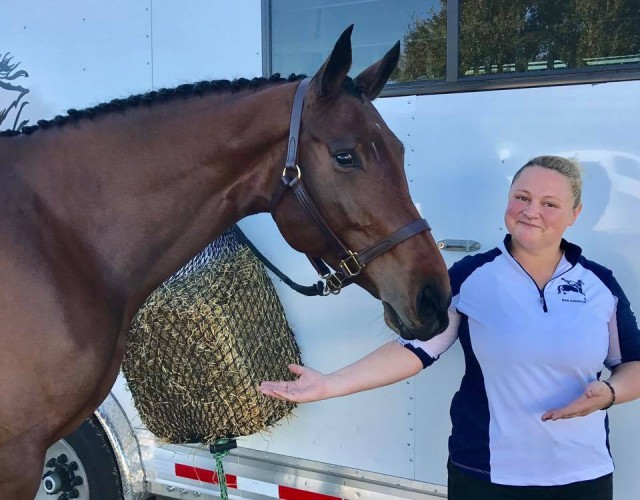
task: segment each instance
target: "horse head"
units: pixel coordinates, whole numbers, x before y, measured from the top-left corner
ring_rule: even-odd
[[[357,251],[368,248],[396,233],[401,228],[421,218],[410,196],[404,169],[404,146],[386,124],[372,103],[388,80],[399,59],[399,43],[378,61],[352,79],[347,76],[351,63],[351,26],[337,40],[331,55],[309,82],[303,109],[299,139],[298,164],[306,189],[328,227],[350,249]],[[446,267],[432,236],[425,226],[366,264],[353,280],[383,302],[387,324],[403,338],[426,340],[443,331],[449,323],[447,311],[451,294]],[[282,234],[292,247],[310,256],[323,259],[335,269],[341,269],[341,260],[330,240],[308,211],[302,210],[298,197],[288,194],[279,199],[272,213]]]

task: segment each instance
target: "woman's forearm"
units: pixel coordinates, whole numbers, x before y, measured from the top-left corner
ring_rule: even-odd
[[[418,373],[422,368],[422,364],[418,357],[398,342],[392,341],[382,346],[354,363],[325,376],[326,387],[330,397],[342,396],[391,384],[410,377]]]
[[[616,404],[628,402],[640,398],[640,361],[630,361],[619,365],[613,368],[609,381],[614,388],[616,393]]]

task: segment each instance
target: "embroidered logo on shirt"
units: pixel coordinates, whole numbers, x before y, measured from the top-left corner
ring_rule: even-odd
[[[564,294],[562,295],[572,294],[575,298],[575,294],[582,295],[582,298],[577,298],[572,299],[566,298],[562,298],[562,302],[573,302],[586,303],[586,297],[583,291],[583,287],[584,283],[582,280],[573,281],[562,278],[561,279],[566,283],[558,286],[558,294]]]

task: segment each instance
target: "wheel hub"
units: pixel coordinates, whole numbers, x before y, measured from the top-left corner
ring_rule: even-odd
[[[46,471],[43,477],[43,483],[44,491],[49,495],[54,495],[60,493],[56,500],[66,500],[79,498],[79,492],[76,487],[83,484],[83,478],[75,473],[78,469],[78,463],[74,461],[69,462],[66,454],[63,453],[47,461],[44,468],[52,470]]]

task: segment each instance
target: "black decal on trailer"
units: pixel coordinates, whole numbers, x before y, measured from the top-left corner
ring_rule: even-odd
[[[21,62],[12,63],[13,56],[8,52],[5,54],[0,54],[0,90],[5,91],[11,94],[8,99],[9,105],[3,109],[0,108],[0,131],[3,123],[10,115],[15,108],[15,115],[11,129],[14,130],[20,130],[28,123],[28,119],[20,122],[20,116],[25,106],[29,104],[28,101],[23,101],[23,99],[29,92],[30,90],[14,82],[20,78],[28,78],[28,73],[24,70],[17,70]],[[0,100],[2,104],[6,95],[3,91],[0,95],[4,98]],[[14,94],[17,93],[17,98]]]

